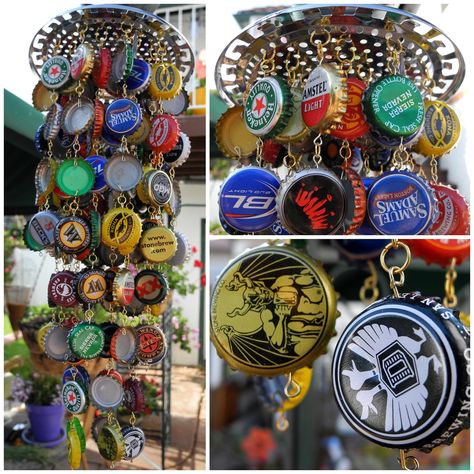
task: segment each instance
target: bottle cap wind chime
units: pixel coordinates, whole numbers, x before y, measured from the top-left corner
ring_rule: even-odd
[[[119,6],[93,6],[79,8],[59,16],[38,32],[30,48],[30,63],[40,79],[33,92],[33,107],[46,113],[45,122],[37,131],[35,145],[42,158],[37,167],[35,179],[37,212],[25,226],[24,239],[28,249],[46,251],[56,259],[56,268],[48,283],[48,303],[55,311],[52,321],[39,328],[38,342],[49,358],[64,363],[62,400],[70,417],[66,425],[70,468],[79,469],[87,435],[78,417],[92,405],[106,413],[93,430],[100,454],[111,466],[122,460],[132,461],[145,447],[145,434],[136,424],[136,413],[144,410],[145,398],[142,384],[136,373],[136,366],[148,367],[160,363],[168,350],[158,305],[168,296],[166,265],[180,265],[188,258],[189,246],[186,237],[175,229],[180,209],[179,183],[174,179],[176,167],[182,165],[190,155],[190,140],[180,129],[176,116],[184,111],[188,103],[183,86],[193,73],[193,55],[185,38],[163,19],[134,8]],[[129,424],[121,425],[114,414],[121,405],[130,412]],[[87,371],[99,357],[108,360],[103,369],[94,374]],[[106,322],[96,323],[98,305],[102,305],[108,316]]]
[[[330,277],[321,265],[304,252],[286,244],[280,245],[272,242],[244,252],[229,263],[220,274],[215,285],[211,299],[211,312],[210,335],[217,352],[232,368],[252,376],[263,401],[273,411],[277,413],[276,428],[282,430],[289,426],[284,413],[295,407],[303,400],[311,383],[313,361],[326,352],[329,339],[335,335],[335,321],[339,314],[336,308],[337,298]]]
[[[417,458],[406,455],[409,450],[418,450],[428,453],[440,445],[453,443],[455,437],[461,430],[469,428],[470,414],[470,332],[460,319],[460,313],[455,308],[453,274],[447,276],[448,298],[422,296],[420,292],[400,293],[405,279],[405,273],[411,261],[410,247],[404,242],[394,240],[385,247],[380,256],[381,267],[389,274],[390,285],[393,294],[375,302],[354,318],[343,331],[337,343],[332,366],[332,380],[337,403],[345,419],[359,433],[375,443],[400,450],[399,462],[403,469],[418,469],[419,465]],[[387,255],[394,249],[401,249],[405,254],[405,262],[400,266],[389,266],[386,261]]]
[[[455,110],[445,102],[460,87],[464,74],[464,61],[457,47],[436,27],[409,13],[380,5],[368,7],[330,5],[326,7],[298,6],[269,15],[252,24],[224,49],[216,65],[217,90],[230,107],[216,123],[216,142],[223,155],[236,160],[237,165],[221,185],[218,203],[222,228],[230,234],[298,234],[302,235],[359,234],[411,235],[419,234],[456,235],[469,234],[469,206],[459,192],[438,179],[438,160],[452,151],[460,139],[461,127]],[[451,52],[441,53],[440,44]],[[425,169],[416,163],[429,162]],[[423,35],[429,25],[430,37]]]

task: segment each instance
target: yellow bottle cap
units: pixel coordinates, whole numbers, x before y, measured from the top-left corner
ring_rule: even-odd
[[[425,101],[425,121],[421,135],[415,147],[415,151],[426,156],[440,156],[448,152],[455,147],[460,137],[461,129],[460,121],[454,109],[444,102],[437,100]]]
[[[155,226],[144,231],[140,243],[140,248],[145,259],[154,263],[161,263],[173,257],[177,249],[177,240],[173,231],[163,226]]]
[[[231,158],[239,158],[252,156],[256,149],[257,137],[248,131],[243,118],[243,106],[237,106],[229,109],[219,118],[215,128],[216,136],[216,144],[225,156]]]
[[[68,460],[70,467],[75,470],[80,468],[81,458],[81,445],[79,437],[75,429],[69,429],[67,436]]]
[[[164,62],[155,64],[152,69],[152,78],[148,90],[151,96],[156,100],[161,99],[168,100],[173,98],[180,92],[182,85],[182,78],[179,69],[173,64]]]
[[[321,265],[305,254],[289,246],[279,246],[265,245],[246,252],[231,261],[218,278],[211,300],[211,338],[219,355],[227,361],[231,367],[253,375],[271,376],[287,373],[308,365],[324,351],[334,332],[336,316],[336,295],[329,277]]]
[[[299,405],[303,400],[307,394],[311,384],[312,376],[312,372],[313,372],[311,367],[304,367],[292,373],[292,380],[300,387],[299,392],[296,396],[286,399],[283,404],[282,409],[286,411],[293,409]],[[290,386],[290,394],[292,390]]]
[[[104,244],[110,247],[114,247],[120,250],[124,248],[134,248],[139,242],[141,234],[141,221],[139,216],[133,211],[127,208],[120,207],[109,210],[103,217],[101,237]]]

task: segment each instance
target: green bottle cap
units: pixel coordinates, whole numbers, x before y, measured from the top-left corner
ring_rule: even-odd
[[[63,386],[62,392],[63,402],[66,409],[72,414],[76,414],[84,412],[88,404],[88,401],[86,392],[80,383],[72,380],[66,382]]]
[[[369,88],[364,96],[363,105],[366,116],[371,125],[380,131],[381,133],[390,137],[407,137],[417,132],[423,124],[424,118],[424,104],[422,95],[414,83],[406,77],[399,75],[390,75],[381,78],[374,82]]]
[[[125,442],[119,426],[115,424],[107,424],[100,431],[97,442],[99,452],[103,458],[112,462],[121,460],[125,454]]]
[[[252,134],[269,138],[280,133],[286,126],[293,113],[293,99],[290,91],[284,80],[278,77],[266,77],[257,81],[252,87],[246,100],[244,108],[244,118],[247,128]]]
[[[82,159],[67,159],[59,166],[56,172],[56,181],[57,185],[61,191],[69,196],[80,196],[89,192],[94,184],[95,178],[94,168],[86,161]]]
[[[86,446],[86,440],[84,431],[79,419],[74,416],[68,420],[67,427],[67,433],[68,435],[71,430],[75,430],[80,442],[80,448],[82,453],[85,452]]]
[[[85,359],[92,359],[98,357],[102,351],[105,338],[103,330],[98,325],[90,323],[80,323],[70,331],[68,338],[68,343],[73,353],[80,358]]]

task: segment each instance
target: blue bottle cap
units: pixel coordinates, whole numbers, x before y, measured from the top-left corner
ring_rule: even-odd
[[[132,70],[129,77],[127,78],[126,83],[128,93],[133,94],[138,94],[147,88],[151,80],[151,68],[149,64],[145,61],[140,59],[134,59]]]
[[[413,173],[402,171],[394,171],[381,175],[372,185],[368,193],[367,210],[371,224],[379,233],[387,235],[414,235],[423,233],[432,223],[435,202],[433,192],[426,182]]]
[[[94,170],[95,175],[95,179],[94,184],[91,190],[93,192],[102,192],[107,188],[107,184],[104,178],[104,170],[107,160],[104,156],[98,155],[94,155],[86,158],[86,161],[91,165]]]
[[[133,134],[139,127],[142,121],[142,114],[140,106],[135,102],[126,98],[113,101],[107,108],[105,115],[105,123],[107,128],[113,133],[120,136],[127,136]]]
[[[84,387],[88,387],[90,383],[90,377],[87,371],[84,366],[78,365],[73,366],[71,365],[64,370],[62,380],[63,385],[70,380],[74,380],[79,383],[83,385]]]
[[[230,235],[244,235],[244,233],[239,231],[235,229],[227,223],[222,214],[222,212],[219,212],[219,221],[221,226],[226,233]]]
[[[219,197],[219,207],[226,222],[235,229],[242,232],[257,232],[268,228],[274,223],[277,217],[276,204],[276,195],[281,183],[274,173],[265,169],[251,166],[239,169],[230,175],[222,185]]]
[[[38,128],[35,137],[34,142],[35,148],[38,153],[42,155],[47,149],[47,141],[44,139],[43,132],[45,125],[46,124],[41,124]]]
[[[270,230],[272,234],[277,235],[291,235],[289,231],[285,228],[279,219],[278,219],[270,226]]]
[[[104,124],[102,128],[102,138],[105,142],[107,144],[114,148],[120,145],[121,141],[119,137],[115,134],[110,131],[108,127]]]

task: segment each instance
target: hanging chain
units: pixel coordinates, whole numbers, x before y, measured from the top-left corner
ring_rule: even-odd
[[[444,306],[449,308],[453,308],[457,306],[458,300],[455,291],[455,282],[458,276],[455,268],[456,264],[456,258],[452,258],[450,266],[446,273],[445,278],[445,295],[443,301]]]
[[[430,169],[432,181],[435,183],[438,183],[438,162],[435,156],[436,155],[431,155],[430,162]]]
[[[319,134],[314,138],[313,142],[314,146],[314,153],[312,159],[316,166],[318,168],[322,160],[321,151],[322,142],[322,138],[321,133],[317,133]]]
[[[276,67],[275,61],[276,53],[276,48],[272,48],[271,54],[268,58],[267,55],[268,51],[266,50],[264,51],[262,60],[261,60],[259,68],[259,72],[264,74],[263,75],[263,76],[267,76],[274,72]]]
[[[359,296],[362,302],[366,304],[370,304],[374,302],[378,299],[379,295],[378,282],[378,277],[375,266],[372,260],[368,260],[367,263],[370,271],[370,275],[364,280],[364,283],[359,292]]]
[[[331,39],[331,35],[329,31],[325,29],[320,33],[318,33],[315,31],[312,32],[310,38],[310,43],[316,47],[316,52],[317,64],[320,65],[324,58],[324,47],[330,43]],[[323,34],[324,38],[323,40],[315,38],[317,34]]]
[[[301,387],[293,378],[293,374],[290,372],[288,375],[287,383],[285,385],[284,389],[284,393],[287,398],[293,398],[297,397],[300,393],[301,391]]]
[[[413,456],[406,456],[406,451],[400,448],[399,453],[400,453],[400,457],[398,461],[402,470],[418,470],[419,468],[419,462],[417,458]]]
[[[383,269],[389,274],[390,286],[395,297],[398,298],[400,297],[398,289],[399,286],[403,286],[405,280],[404,273],[411,261],[411,252],[409,247],[404,243],[397,240],[399,239],[393,239],[390,243],[386,245],[382,252],[380,256],[380,262]],[[392,249],[397,249],[401,247],[406,252],[404,264],[401,267],[397,266],[388,267],[385,261],[388,252]],[[399,276],[397,281],[396,276]]]

